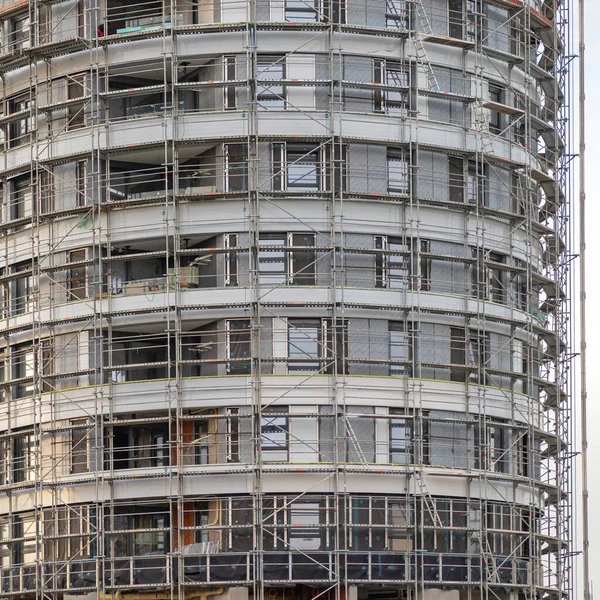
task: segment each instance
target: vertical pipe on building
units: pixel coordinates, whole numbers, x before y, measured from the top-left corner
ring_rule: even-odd
[[[587,370],[586,311],[586,264],[585,207],[586,201],[585,178],[585,153],[586,149],[585,136],[585,0],[579,0],[578,4],[579,30],[579,175],[579,215],[580,291],[580,386],[580,416],[582,464],[582,518],[583,540],[583,594],[584,600],[590,600],[589,557],[589,514],[588,497],[589,499],[587,464],[588,456],[587,417],[587,386],[586,382]]]

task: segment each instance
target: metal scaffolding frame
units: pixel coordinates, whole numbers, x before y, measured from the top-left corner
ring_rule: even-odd
[[[197,1],[171,0],[128,3],[115,0],[28,0],[3,5],[0,65],[3,140],[0,286],[2,298],[1,458],[0,589],[4,597],[58,598],[67,592],[115,598],[157,589],[168,599],[225,594],[242,587],[257,599],[292,593],[335,600],[369,599],[368,591],[386,585],[400,598],[426,597],[432,590],[453,589],[460,600],[574,597],[572,341],[573,189],[571,1],[466,0],[438,13],[437,2],[386,0],[383,26],[373,26],[368,14],[383,7],[364,3],[364,25],[351,24],[351,3],[222,2],[221,10],[239,17],[218,19]],[[347,323],[383,314],[396,324],[398,352],[382,355],[393,331],[356,333]],[[383,413],[358,403],[354,375],[380,376]],[[215,218],[218,204],[232,215],[227,240],[221,243],[188,207],[207,206],[205,218]],[[455,160],[454,193],[436,197],[445,175],[423,161],[438,151]],[[373,207],[371,244],[349,235],[360,226],[353,202]],[[450,269],[445,305],[430,301],[433,265]],[[349,146],[382,147],[385,164],[349,162]],[[283,182],[316,157],[315,185],[294,188]],[[426,121],[460,129],[460,145],[427,133]],[[232,493],[198,492],[197,480],[215,485],[215,476],[231,477]],[[437,57],[445,47],[461,54],[455,75]],[[462,238],[462,253],[431,248],[430,241]],[[311,77],[289,77],[287,66],[313,60]],[[349,186],[349,173],[380,183],[381,191]],[[299,42],[290,52],[272,52],[280,32]],[[431,407],[430,390],[447,395],[444,416]],[[439,225],[430,215],[442,205],[458,218]],[[435,382],[463,385],[461,404]],[[129,394],[149,395],[147,406],[127,398],[126,382],[141,384]],[[287,92],[306,89],[314,95],[305,107]],[[209,52],[208,41],[222,34],[232,44]],[[320,546],[304,548],[294,533],[296,526]],[[377,61],[367,79],[359,72],[365,57]],[[440,484],[451,478],[467,491],[461,496]],[[394,426],[403,432],[404,446],[392,451]],[[367,493],[375,474],[391,487]],[[390,224],[374,218],[381,205],[389,205]],[[297,210],[299,200],[314,201],[314,215]],[[307,286],[316,291],[298,299],[287,293]],[[451,351],[443,361],[432,350],[438,343]],[[139,225],[137,208],[158,219]],[[131,50],[131,63],[114,59],[123,48]],[[441,105],[458,116],[434,118]],[[389,292],[367,297],[357,292],[376,288]],[[288,355],[273,351],[284,335]],[[302,17],[285,20],[288,3]],[[501,403],[510,408],[510,418],[498,418]],[[506,197],[508,206],[494,206],[491,197]],[[231,293],[201,296],[204,287]],[[395,133],[380,134],[380,117]],[[390,152],[400,166],[391,176]],[[295,410],[308,397],[311,411]],[[317,111],[317,90],[327,99]],[[314,428],[315,440],[297,433]],[[494,84],[505,97],[490,96]],[[201,52],[189,52],[192,38]]]

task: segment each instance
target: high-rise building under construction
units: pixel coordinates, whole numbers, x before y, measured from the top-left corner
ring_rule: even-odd
[[[572,600],[573,592],[571,233],[572,176],[572,0],[6,0],[0,3],[0,83],[2,91],[0,178],[0,596],[39,599],[212,600]]]

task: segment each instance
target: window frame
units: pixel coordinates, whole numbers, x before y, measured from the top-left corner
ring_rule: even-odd
[[[373,66],[373,81],[386,87],[393,86],[398,88],[398,91],[374,89],[374,111],[407,118],[409,114],[410,100],[410,94],[411,64],[396,60],[378,59],[374,59]],[[389,79],[394,79],[393,74],[396,78],[395,82]]]
[[[259,235],[258,262],[258,274],[260,286],[276,286],[287,285],[289,281],[287,252],[286,248],[287,244],[287,233],[271,233],[267,234]],[[279,265],[278,269],[274,271],[270,269],[266,271],[260,267],[266,265]],[[263,250],[270,247],[275,247],[277,250]],[[279,242],[277,243],[268,243],[270,242]]]
[[[289,408],[286,406],[269,406],[261,410],[261,421],[260,425],[261,435],[261,453],[279,453],[284,453],[288,456],[290,443],[289,437]],[[268,436],[275,433],[278,437],[273,439]],[[284,440],[282,442],[278,441],[279,436]],[[276,431],[268,431],[273,428]],[[273,416],[264,416],[269,414]],[[286,457],[285,462],[288,462]]]
[[[431,291],[431,284],[432,260],[429,256],[422,256],[429,253],[431,241],[426,239],[392,237],[385,235],[375,235],[374,240],[375,251],[381,250],[375,254],[375,287],[389,289]],[[400,272],[405,273],[397,277],[392,272]],[[414,251],[418,244],[418,252]]]
[[[322,9],[319,0],[309,0],[312,2],[312,6],[308,6],[308,0],[284,0],[284,21],[292,23],[319,23],[322,19]],[[293,1],[296,5],[293,10],[287,5]],[[313,18],[302,18],[301,15],[313,15]],[[294,18],[290,18],[290,12],[301,16],[297,16]]]
[[[390,415],[388,431],[389,439],[389,460],[391,464],[409,465],[414,463],[414,449],[413,445],[414,435],[414,423],[412,415],[400,412],[401,408],[396,411],[390,411]],[[405,442],[401,445],[395,445],[394,442],[395,439],[393,433],[395,429],[403,429],[404,437],[399,440]],[[404,460],[396,460],[394,454],[404,455]]]
[[[29,92],[22,92],[7,99],[9,114],[11,115],[29,110],[29,114],[24,114],[18,119],[10,122],[8,126],[8,148],[15,148],[29,143],[32,135],[36,128],[35,118],[31,113],[34,101],[31,97]]]
[[[489,114],[488,125],[490,133],[494,135],[501,135],[504,129],[503,114],[499,111],[490,109]],[[506,89],[502,87],[499,83],[488,81],[488,93],[490,101],[499,104],[506,104]]]
[[[322,550],[324,545],[324,539],[321,518],[323,511],[322,501],[315,499],[301,499],[291,501],[288,508],[290,526],[288,536],[288,544],[291,550],[307,551],[308,552]],[[310,521],[311,517],[316,512],[317,517],[316,523]],[[301,539],[309,544],[295,542],[293,540]]]
[[[411,14],[410,5],[407,0],[386,0],[385,20],[386,24],[386,28],[398,29],[403,30],[408,30],[410,27]]]
[[[394,377],[411,377],[413,373],[413,369],[412,365],[415,357],[415,336],[412,322],[402,321],[388,321],[388,332],[389,364],[389,376]],[[400,357],[396,358],[394,348],[401,349]],[[397,364],[391,361],[405,361]]]
[[[67,283],[68,301],[84,300],[88,298],[87,273],[87,265],[83,265],[69,266],[67,273]],[[67,251],[68,265],[78,262],[87,262],[87,247]],[[73,258],[83,253],[83,257],[74,261]]]
[[[248,187],[248,148],[246,144],[224,144],[224,171],[223,175],[224,181],[224,188],[226,192],[240,192],[247,191]],[[237,156],[233,153],[236,149],[240,152]]]
[[[285,55],[258,55],[256,63],[256,75],[257,79],[256,90],[256,95],[258,108],[264,110],[285,110],[287,107],[287,90],[284,82],[287,75],[287,68]],[[276,78],[265,76],[265,72],[269,75],[277,75]],[[276,82],[273,84],[266,84],[262,82]]]
[[[224,234],[224,247],[228,250],[224,255],[224,285],[227,287],[233,287],[238,286],[239,282],[238,277],[238,252],[236,249],[238,246],[239,238],[237,233],[231,233],[227,234]]]
[[[237,79],[236,70],[236,55],[223,55],[223,77],[224,81],[234,81]],[[234,110],[237,108],[236,87],[235,85],[225,85],[223,89],[223,105],[225,110]]]
[[[226,322],[226,342],[227,370],[227,375],[250,375],[252,367],[251,352],[252,339],[251,328],[251,321],[248,319],[228,319]],[[241,358],[235,355],[234,349],[240,350],[246,353],[247,358],[242,361],[230,362],[232,359]],[[241,339],[232,339],[240,334],[232,333],[236,331],[241,332]],[[239,324],[243,325],[242,327],[232,326],[232,324]]]
[[[406,196],[410,194],[411,178],[411,168],[408,154],[403,148],[388,148],[386,165],[387,167],[387,194]]]
[[[288,361],[287,366],[288,374],[306,374],[310,373],[315,374],[323,372],[327,358],[327,324],[324,319],[294,318],[288,318],[287,323],[287,351]],[[299,344],[298,340],[302,341],[309,340],[314,347],[314,355],[308,355]],[[315,331],[315,336],[311,337],[305,333],[301,333],[305,330]],[[294,364],[294,359],[302,361]],[[301,356],[295,356],[298,352]],[[294,335],[290,334],[294,331]]]

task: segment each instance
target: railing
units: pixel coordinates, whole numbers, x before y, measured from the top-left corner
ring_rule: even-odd
[[[418,580],[431,585],[450,584],[475,585],[485,582],[493,586],[525,587],[532,584],[533,569],[530,561],[500,556],[483,558],[479,555],[433,553],[429,552],[356,552],[344,551],[340,553],[311,551],[306,553],[290,552],[262,552],[262,579],[266,582],[323,582],[346,581],[350,583],[383,582],[411,583]],[[254,553],[211,554],[178,556],[160,555],[104,559],[104,569],[94,559],[49,563],[43,565],[43,580],[38,582],[35,566],[22,566],[0,570],[0,588],[3,593],[35,591],[42,582],[45,591],[58,591],[70,589],[113,588],[129,588],[153,586],[167,586],[174,583],[189,585],[217,583],[242,584],[252,582],[254,567]],[[179,561],[183,561],[183,579],[179,581]]]

